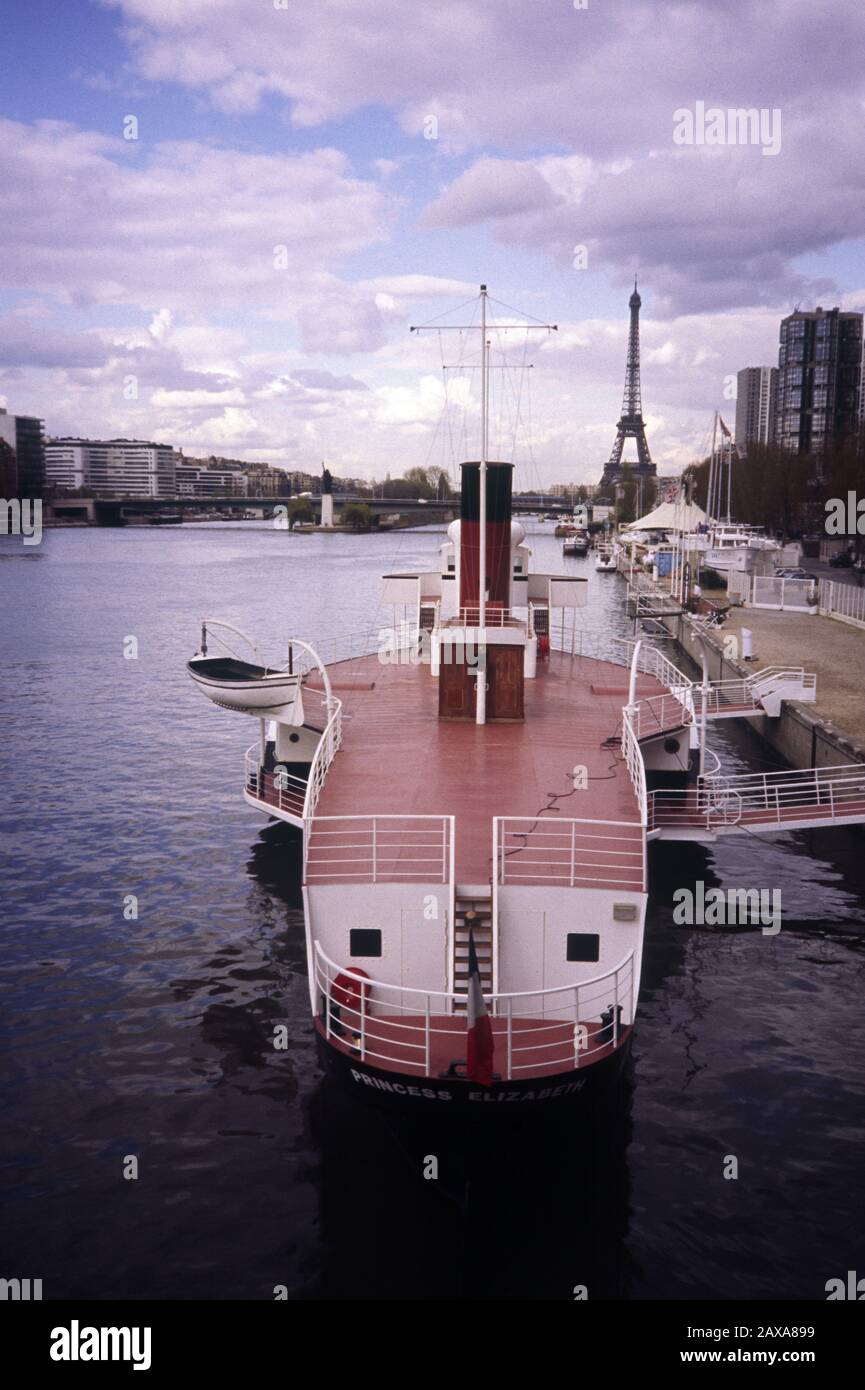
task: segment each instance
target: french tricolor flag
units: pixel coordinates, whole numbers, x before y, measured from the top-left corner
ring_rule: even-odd
[[[469,1079],[483,1086],[492,1085],[494,1049],[491,1023],[482,994],[481,981],[472,928],[469,929],[469,967],[467,1013],[468,1026],[467,1041],[467,1075]]]

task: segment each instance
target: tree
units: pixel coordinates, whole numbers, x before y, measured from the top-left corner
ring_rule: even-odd
[[[289,530],[293,529],[296,522],[306,523],[314,521],[314,515],[309,498],[292,498],[287,505],[287,513],[289,524]]]
[[[636,507],[637,487],[629,464],[626,463],[623,468],[622,479],[617,491],[616,518],[619,525],[626,525],[636,519]]]
[[[406,471],[404,475],[405,482],[409,483],[413,489],[416,489],[416,496],[430,498],[436,496],[436,486],[431,480],[427,469],[422,467],[414,467]]]
[[[765,527],[769,532],[778,530],[790,534],[806,528],[813,510],[812,481],[816,472],[816,462],[812,456],[788,451],[774,445],[751,445],[745,458],[733,458],[730,492],[730,516],[737,522]],[[707,506],[710,460],[706,459],[688,470],[695,483],[695,502],[705,510]],[[723,508],[726,513],[726,491]]]
[[[341,525],[349,526],[356,531],[368,531],[372,528],[373,516],[371,508],[364,503],[353,502],[348,504],[341,512]]]

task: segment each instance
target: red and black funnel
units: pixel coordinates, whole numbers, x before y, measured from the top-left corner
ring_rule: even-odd
[[[492,461],[486,465],[486,560],[487,602],[506,609],[510,603],[512,491],[513,464]],[[460,560],[460,608],[476,608],[479,601],[480,507],[480,462],[466,462],[461,465]]]

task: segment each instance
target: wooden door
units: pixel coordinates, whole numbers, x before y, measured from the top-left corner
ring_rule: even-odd
[[[487,647],[487,718],[493,720],[520,720],[524,718],[523,664],[523,647],[502,645]]]
[[[468,667],[465,661],[447,661],[443,652],[439,678],[439,718],[474,720],[476,712],[475,707],[476,690],[474,669]]]

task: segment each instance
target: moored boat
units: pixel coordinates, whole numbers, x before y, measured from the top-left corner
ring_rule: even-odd
[[[584,556],[588,554],[591,543],[589,533],[581,528],[576,530],[563,541],[562,551],[563,555]]]

